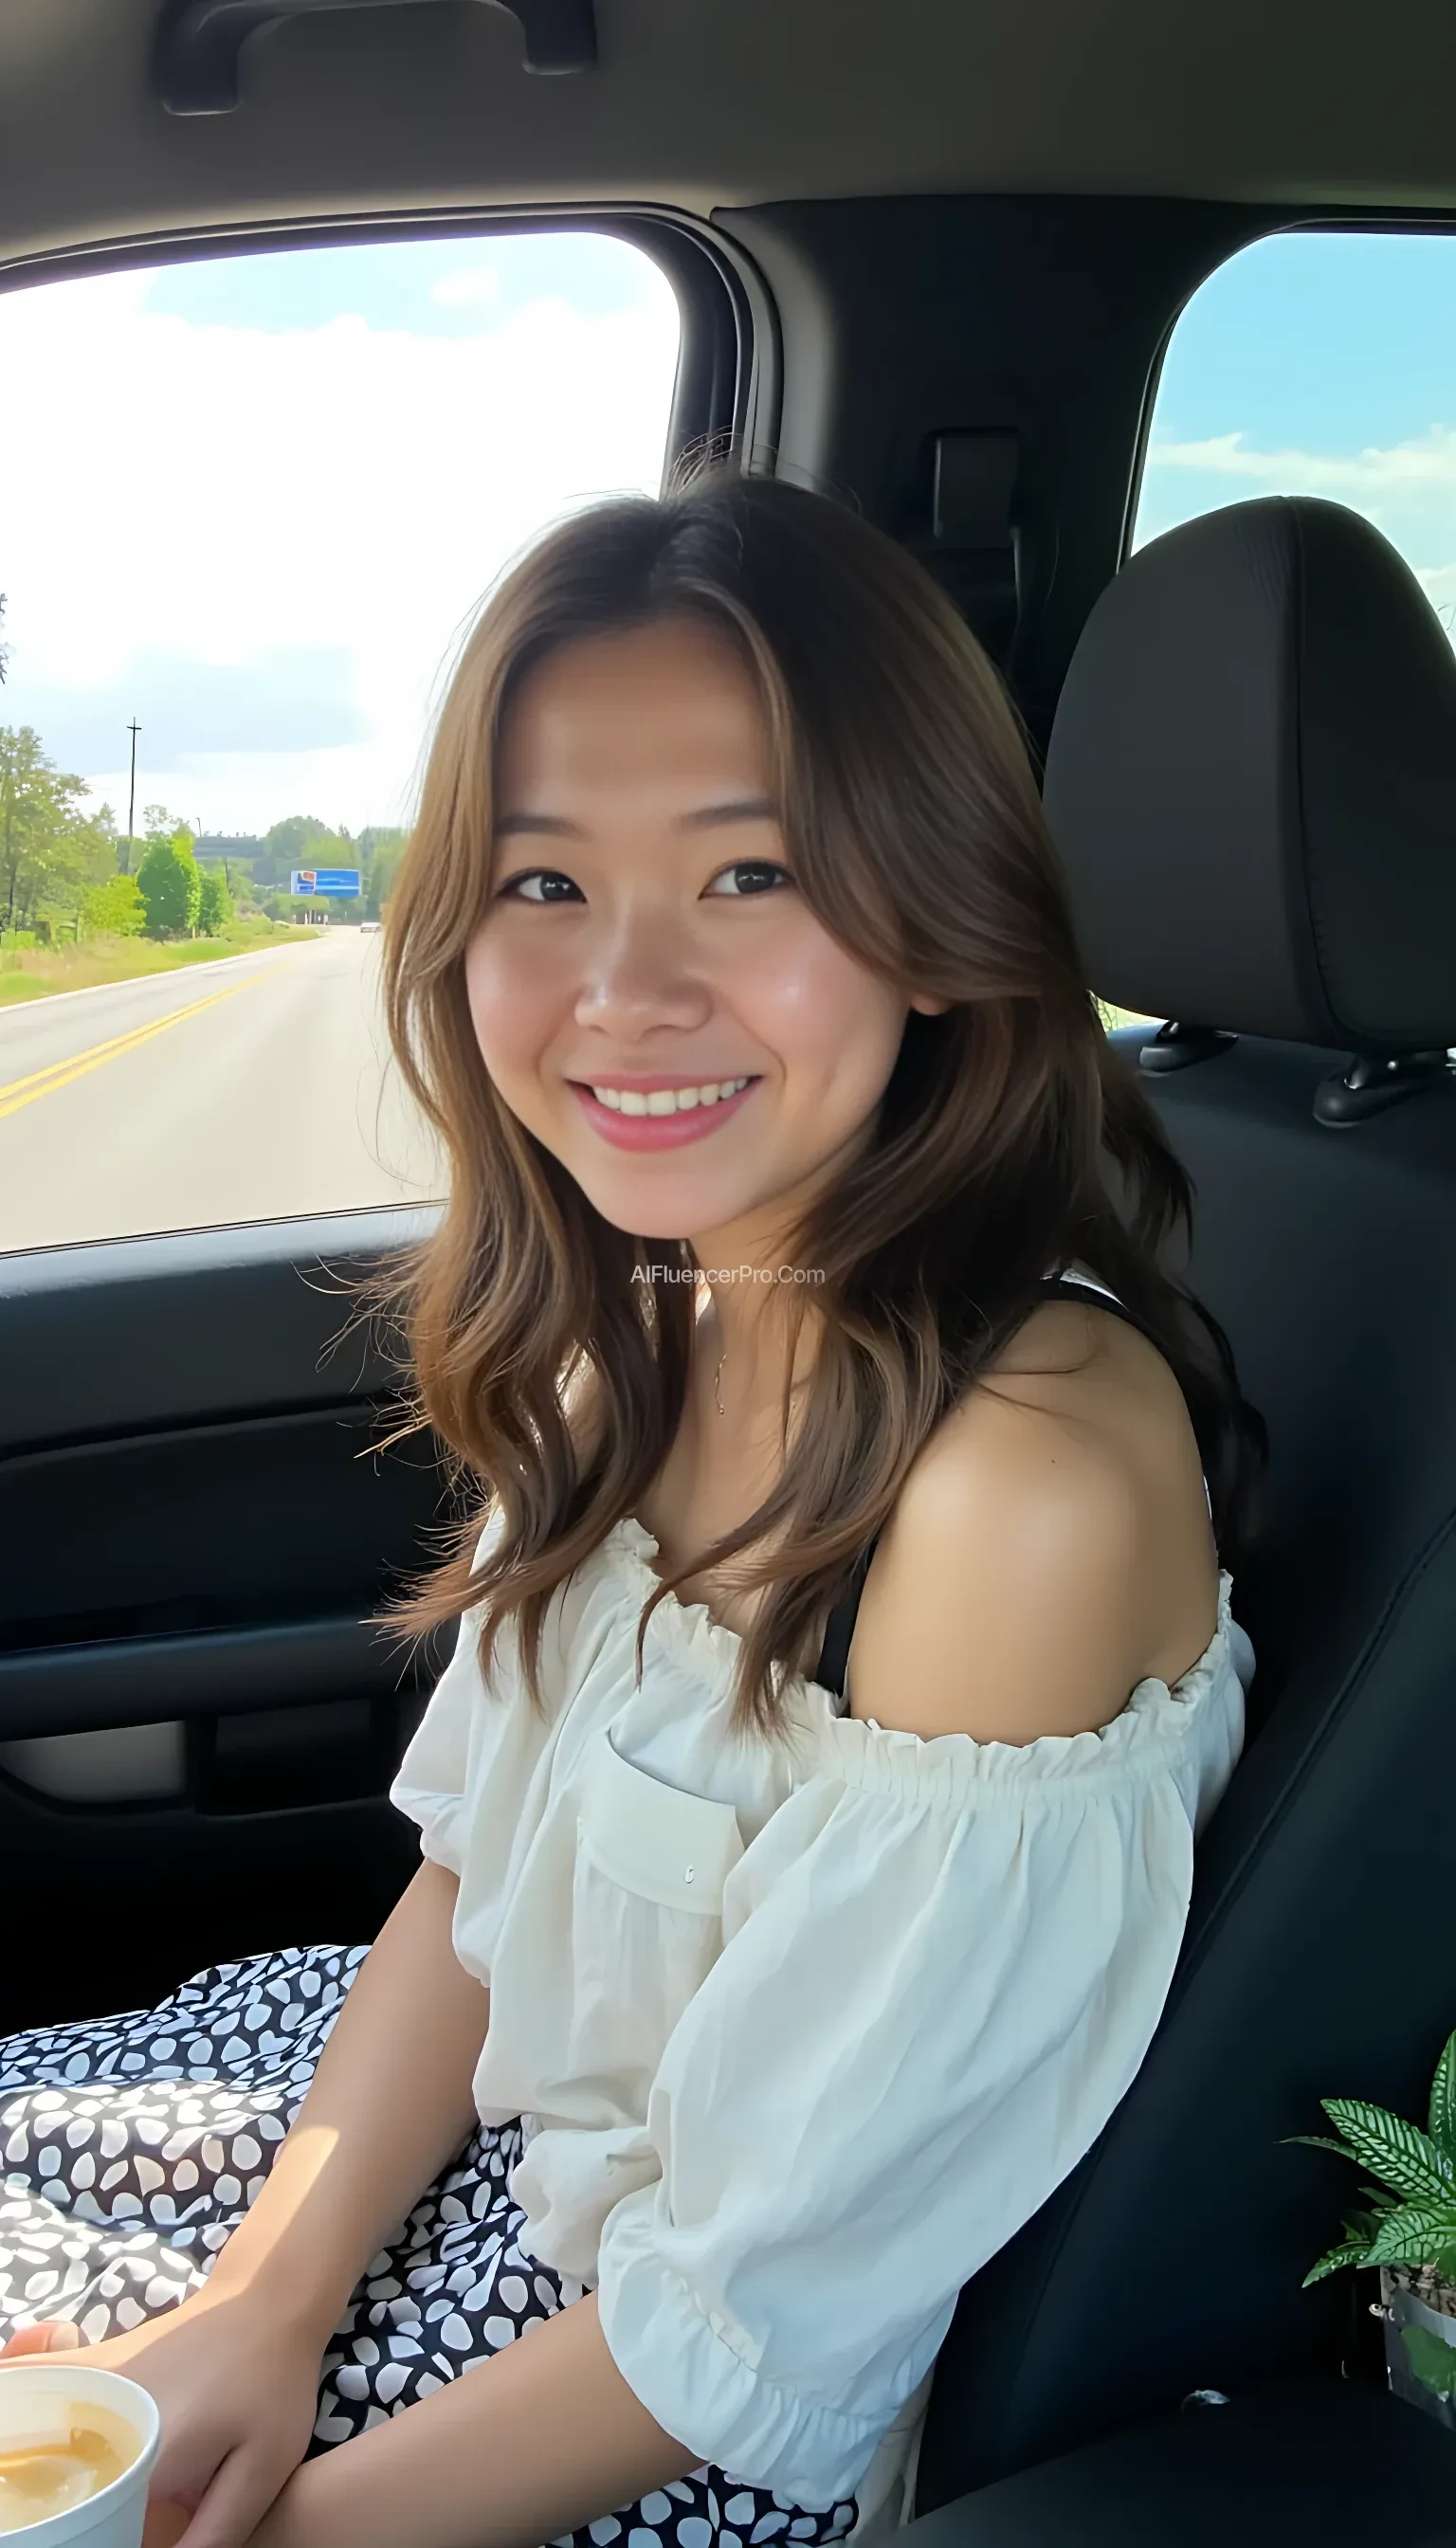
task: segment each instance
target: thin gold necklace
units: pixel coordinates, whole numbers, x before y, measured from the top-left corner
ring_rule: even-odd
[[[719,1392],[719,1382],[726,1357],[727,1349],[725,1348],[716,1367],[713,1380],[713,1392],[715,1404],[720,1416],[725,1414]]]

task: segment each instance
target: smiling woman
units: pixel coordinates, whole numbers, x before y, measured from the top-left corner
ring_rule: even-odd
[[[660,486],[681,327],[673,289],[641,248],[596,233],[559,229],[227,255],[13,289],[0,300],[0,361],[28,390],[0,412],[0,473],[35,499],[8,522],[4,577],[9,675],[0,702],[0,786],[13,810],[0,847],[0,1249],[293,1216],[439,1195],[443,1163],[387,1059],[375,962],[350,923],[378,921],[410,823],[420,740],[454,636],[508,559],[545,524],[590,497]],[[171,908],[116,893],[163,839],[189,870]],[[194,964],[212,957],[253,995],[202,1010]],[[330,891],[293,890],[302,870],[331,877]]]
[[[756,677],[742,649],[702,620],[668,618],[632,632],[562,647],[523,678],[503,729],[492,900],[471,942],[465,965],[471,1011],[488,1072],[509,1108],[569,1168],[597,1211],[617,1226],[665,1235],[663,1185],[650,1162],[672,1153],[673,1230],[701,1230],[798,1186],[810,1161],[850,1143],[893,1067],[907,1009],[889,981],[866,981],[851,951],[827,935],[797,887]],[[720,1149],[705,1142],[740,1118],[734,1190],[724,1193]],[[858,1037],[824,1039],[824,1015],[858,1019]],[[525,844],[544,855],[548,843],[563,866],[525,865]],[[677,1067],[653,1070],[653,1054],[671,1046]],[[918,994],[909,1006],[928,1015],[947,1003]],[[696,1178],[682,1152],[702,1161]]]

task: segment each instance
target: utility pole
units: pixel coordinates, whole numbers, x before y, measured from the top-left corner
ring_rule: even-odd
[[[131,735],[131,776],[129,806],[128,852],[125,872],[131,872],[135,831],[136,759],[136,736],[139,730],[138,722],[134,717],[128,728]]]

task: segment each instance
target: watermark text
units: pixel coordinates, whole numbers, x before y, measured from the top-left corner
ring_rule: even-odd
[[[825,1279],[824,1269],[781,1265],[775,1268],[747,1265],[721,1268],[650,1263],[633,1269],[633,1280],[694,1283],[701,1279],[713,1284],[737,1282],[805,1284],[822,1283]]]

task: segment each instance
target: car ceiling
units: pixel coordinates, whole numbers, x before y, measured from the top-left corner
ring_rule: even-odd
[[[345,9],[260,32],[243,54],[242,107],[228,116],[172,117],[148,83],[156,0],[8,0],[0,15],[0,260],[89,243],[253,222],[512,205],[664,204],[706,215],[718,206],[881,195],[1082,193],[1438,210],[1456,203],[1456,130],[1450,113],[1456,21],[1446,0],[596,0],[597,65],[565,78],[525,73],[519,25],[492,0]]]

